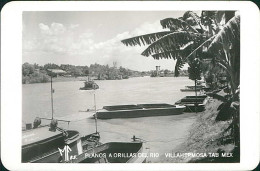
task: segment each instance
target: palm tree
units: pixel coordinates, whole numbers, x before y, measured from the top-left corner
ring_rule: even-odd
[[[121,42],[127,46],[142,45],[149,45],[142,53],[143,56],[151,56],[155,59],[160,59],[164,58],[177,60],[175,66],[175,76],[178,76],[180,70],[185,63],[191,64],[194,59],[202,60],[207,59],[213,60],[219,64],[223,68],[224,68],[231,78],[230,83],[232,90],[233,95],[239,84],[239,64],[240,58],[239,54],[240,38],[240,20],[239,16],[235,16],[235,11],[202,11],[200,18],[196,13],[187,10],[182,17],[176,18],[168,18],[161,20],[161,24],[164,29],[168,29],[168,31],[159,32],[155,33],[138,36],[123,40]]]

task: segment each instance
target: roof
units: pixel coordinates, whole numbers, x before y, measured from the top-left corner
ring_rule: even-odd
[[[49,138],[57,136],[62,135],[62,132],[61,132],[57,130],[55,132],[49,131],[49,127],[47,126],[43,126],[45,127],[41,127],[34,129],[32,129],[25,131],[22,132],[22,146],[30,144],[44,140],[48,139]]]
[[[59,74],[62,73],[67,73],[63,70],[59,69],[47,69],[48,71]]]

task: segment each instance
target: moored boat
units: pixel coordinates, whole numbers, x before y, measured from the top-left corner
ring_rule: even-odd
[[[173,115],[182,114],[185,108],[185,106],[167,104],[163,103],[159,103],[157,104],[147,104],[127,105],[122,105],[108,106],[104,106],[102,110],[97,111],[96,116],[97,118],[102,119],[124,118],[130,118],[143,117],[160,116]]]
[[[90,148],[94,148],[96,146],[100,145],[99,139],[100,139],[99,133],[96,131],[95,133],[87,135],[88,136],[81,137],[78,131],[72,130],[67,130],[58,127],[58,121],[67,122],[69,123],[70,121],[54,119],[53,114],[53,93],[54,91],[52,87],[52,74],[51,77],[51,96],[52,118],[41,118],[37,117],[33,123],[33,129],[31,123],[26,125],[26,129],[22,131],[22,162],[39,163],[54,163],[65,162],[70,160],[70,158],[74,158]],[[41,120],[43,119],[52,121],[49,125],[41,125]]]
[[[83,137],[80,137],[79,131],[71,130],[65,130],[61,128],[57,127],[57,120],[52,120],[51,124],[42,126],[38,125],[33,127],[35,128],[23,131],[22,132],[22,162],[39,163],[56,163],[63,162],[69,159],[70,156],[78,156],[86,150],[86,145],[93,148],[94,146],[100,145],[99,140],[100,137],[98,133],[94,133]],[[69,148],[69,156],[68,155],[65,154],[66,152],[65,148]]]
[[[134,140],[133,142],[111,142],[103,144],[92,149],[90,149],[86,151],[80,155],[75,159],[68,161],[70,163],[145,163],[149,154],[147,148],[146,150],[143,146],[143,142],[138,140]]]
[[[178,105],[182,105],[186,106],[186,110],[185,108],[184,112],[200,112],[204,111],[206,103],[207,103],[208,99],[209,98],[205,95],[200,95],[198,96],[187,96],[181,99],[174,104]]]

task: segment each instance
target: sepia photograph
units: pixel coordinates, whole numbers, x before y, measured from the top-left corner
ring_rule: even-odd
[[[220,163],[236,163],[240,161],[240,137],[239,110],[240,102],[239,98],[240,74],[240,18],[239,11],[136,11],[132,12],[120,11],[63,12],[25,11],[23,15],[23,36],[22,43],[23,47],[22,82],[22,162],[51,163],[151,163],[177,163],[181,162]]]
[[[253,170],[259,162],[259,78],[260,71],[259,52],[257,48],[259,44],[260,13],[252,3],[234,2],[97,2],[20,2],[8,3],[1,12],[1,160],[8,170],[191,170],[238,170]]]

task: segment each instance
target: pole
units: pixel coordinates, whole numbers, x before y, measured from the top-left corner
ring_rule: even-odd
[[[52,114],[52,120],[53,118],[53,94],[52,81],[52,74],[51,76],[51,100]]]
[[[197,114],[197,88],[196,83],[197,85],[196,81],[197,83],[197,79],[195,79],[195,97],[196,95],[195,102],[195,111]]]
[[[95,92],[94,92],[94,108],[95,108],[95,127],[96,127],[96,133],[97,133],[96,98],[95,98]],[[95,90],[94,90],[95,91]]]

